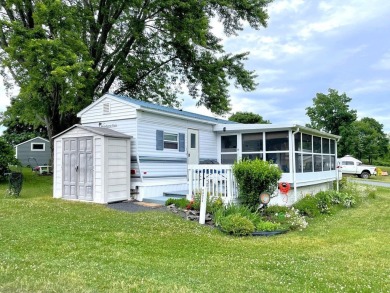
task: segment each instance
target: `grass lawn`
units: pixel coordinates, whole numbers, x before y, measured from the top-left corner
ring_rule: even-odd
[[[138,213],[129,213],[112,210],[103,205],[65,201],[51,198],[51,177],[30,176],[26,178],[20,198],[4,197],[7,184],[0,184],[0,292],[312,292],[390,292],[390,189],[379,189],[378,198],[365,201],[357,208],[343,210],[332,216],[325,216],[311,221],[307,229],[269,238],[257,237],[238,238],[227,236],[217,230],[186,221],[171,213],[154,211]]]

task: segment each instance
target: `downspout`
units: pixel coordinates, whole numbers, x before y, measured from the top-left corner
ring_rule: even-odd
[[[295,158],[296,160],[295,153],[295,133],[296,135],[299,131],[299,127],[298,127],[295,132],[292,133],[292,157],[293,167],[292,165],[293,173],[293,178],[294,196],[294,204],[297,200],[297,194],[296,177],[296,165]]]
[[[339,191],[339,173],[340,171],[337,164],[337,148],[338,142],[339,142],[341,138],[339,138],[336,140],[335,151],[335,162],[336,178],[336,189],[338,193]]]

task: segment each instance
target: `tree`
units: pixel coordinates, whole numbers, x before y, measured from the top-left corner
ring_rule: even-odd
[[[6,82],[14,81],[21,89],[12,106],[23,108],[20,121],[35,125],[43,123],[47,129],[49,138],[77,122],[76,113],[92,102],[94,98],[108,91],[147,101],[173,106],[179,106],[178,96],[184,86],[188,87],[190,97],[197,99],[197,105],[204,105],[213,112],[220,114],[229,111],[229,97],[227,89],[230,81],[248,91],[255,89],[254,72],[245,69],[243,63],[249,53],[225,54],[219,39],[213,35],[210,20],[218,16],[226,35],[233,35],[243,28],[244,23],[255,29],[265,27],[268,16],[265,8],[273,0],[247,0],[243,1],[227,0],[109,0],[0,0],[0,7],[0,58],[3,76]]]
[[[20,113],[15,113],[19,109],[16,107],[11,107],[4,113],[0,113],[0,125],[6,126],[6,130],[3,132],[2,137],[8,144],[14,146],[20,143],[39,136],[44,138],[48,138],[46,129],[43,125],[39,125],[27,124],[21,121],[20,120]],[[15,99],[11,99],[11,105],[13,105]]]
[[[228,120],[233,121],[240,123],[247,124],[270,124],[272,123],[268,120],[264,120],[263,117],[257,114],[250,112],[236,112],[230,116]]]
[[[16,160],[13,147],[7,143],[4,139],[0,137],[0,155],[1,153],[0,160],[0,181],[4,180],[5,176],[5,174],[8,170],[8,166],[11,164],[17,164],[17,160]]]
[[[388,152],[388,147],[389,141],[386,135],[383,131],[383,125],[378,122],[373,118],[365,117],[358,121],[355,121],[345,129],[343,130],[342,134],[349,147],[348,153],[360,159],[367,159],[371,164],[373,159],[385,156]]]
[[[317,93],[315,98],[313,98],[313,107],[306,107],[306,113],[309,117],[311,121],[309,127],[320,130],[328,132],[332,134],[339,135],[342,127],[350,124],[355,121],[357,117],[356,110],[350,110],[348,105],[352,99],[348,97],[345,93],[339,95],[337,91],[333,89],[329,89],[327,95],[322,93]]]

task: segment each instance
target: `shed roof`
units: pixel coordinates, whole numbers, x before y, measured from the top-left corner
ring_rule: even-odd
[[[56,138],[71,130],[75,128],[79,128],[90,132],[99,135],[107,137],[122,138],[130,139],[132,136],[127,135],[108,128],[86,126],[78,124],[76,124],[71,127],[53,137],[54,138]]]

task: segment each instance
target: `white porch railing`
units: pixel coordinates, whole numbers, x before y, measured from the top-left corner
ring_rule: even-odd
[[[189,191],[188,198],[189,200],[197,194],[201,195],[204,188],[209,195],[213,197],[221,197],[221,198],[225,204],[233,202],[237,199],[237,186],[232,170],[232,165],[222,165],[207,164],[203,165],[188,165],[189,179],[188,186],[189,184]]]

